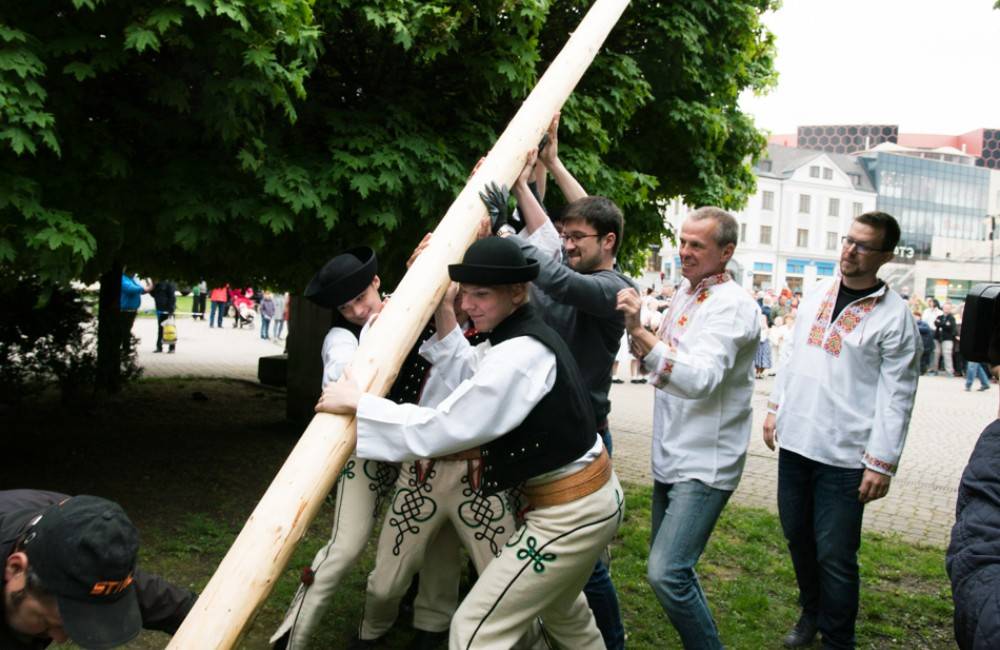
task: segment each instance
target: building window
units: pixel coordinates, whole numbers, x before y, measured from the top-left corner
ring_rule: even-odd
[[[823,171],[823,179],[828,180],[832,180],[833,178],[833,170],[830,168],[825,168],[824,166]]]
[[[861,180],[860,175],[856,173],[849,173],[848,175],[851,181],[852,185],[856,186],[860,186]]]
[[[772,172],[772,160],[762,160],[759,164],[761,171],[766,172]]]
[[[806,229],[797,229],[797,246],[801,248],[807,248],[809,244],[809,231]]]
[[[770,226],[762,225],[760,228],[760,245],[771,245],[771,239],[772,227]]]
[[[820,178],[820,166],[810,166],[809,172],[810,178]]]
[[[830,251],[835,251],[838,247],[838,232],[826,232],[826,249]]]
[[[829,198],[829,205],[828,216],[839,217],[839,198]]]
[[[763,191],[762,196],[762,209],[765,210],[773,211],[774,207],[774,191]]]
[[[747,224],[742,222],[740,225],[740,232],[739,239],[740,243],[746,242]]]
[[[811,205],[811,196],[806,194],[801,194],[799,202],[799,212],[807,214],[810,213]]]
[[[856,218],[862,214],[863,210],[863,204],[859,202],[854,202],[852,208],[852,217]]]

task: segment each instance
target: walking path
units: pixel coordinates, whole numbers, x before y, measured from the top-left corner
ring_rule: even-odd
[[[954,518],[955,499],[961,474],[981,430],[996,417],[998,402],[996,385],[987,392],[964,392],[962,379],[924,376],[920,383],[908,439],[898,474],[894,479],[888,496],[867,506],[864,529],[898,534],[909,541],[946,546]],[[132,331],[141,338],[139,359],[147,377],[193,376],[256,379],[258,357],[282,353],[284,344],[259,339],[259,329],[232,329],[232,319],[226,318],[223,328],[209,328],[207,321],[178,320],[177,354],[153,354],[157,322],[151,318],[139,318]],[[613,433],[616,471],[623,480],[644,484],[652,484],[649,462],[652,426],[652,386],[627,384],[613,385],[610,424]],[[761,440],[762,422],[773,379],[759,381],[754,394],[754,423],[746,466],[740,486],[733,497],[734,503],[776,510],[777,453],[769,451]]]

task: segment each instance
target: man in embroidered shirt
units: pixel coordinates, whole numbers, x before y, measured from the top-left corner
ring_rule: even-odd
[[[742,472],[752,424],[753,361],[759,342],[759,308],[750,295],[725,273],[725,267],[735,250],[738,234],[737,220],[719,208],[705,207],[691,213],[682,226],[679,251],[684,279],[661,323],[658,337],[643,328],[640,321],[641,300],[633,288],[620,291],[618,298],[619,308],[624,312],[633,352],[651,373],[655,392],[652,462],[654,478],[652,517],[653,540],[647,571],[649,583],[687,648],[722,648],[719,635],[694,569],[721,512],[738,483]]]
[[[891,260],[901,232],[895,218],[879,211],[857,216],[843,240],[839,277],[824,283],[803,299],[790,343],[791,350],[779,372],[764,424],[764,442],[772,449],[779,444],[778,507],[796,574],[802,610],[798,623],[783,641],[788,648],[809,645],[819,630],[825,648],[854,648],[859,589],[857,560],[864,504],[885,496],[903,448],[917,386],[921,348],[918,331],[905,301],[876,277],[880,266]]]

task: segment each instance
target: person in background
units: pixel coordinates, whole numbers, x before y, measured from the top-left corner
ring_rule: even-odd
[[[957,324],[952,311],[951,303],[945,303],[942,308],[942,313],[934,320],[935,332],[935,352],[932,364],[931,374],[936,374],[943,358],[945,372],[948,377],[954,374],[953,355],[953,349],[957,331]]]
[[[176,309],[176,286],[171,280],[160,280],[155,283],[150,293],[155,302],[158,325],[157,341],[154,352],[159,353],[163,352],[163,325],[168,318],[173,317]],[[174,353],[176,348],[176,342],[170,342],[168,346],[168,353]]]
[[[206,299],[207,287],[205,281],[203,280],[192,286],[192,320],[199,319],[204,321],[204,316]]]
[[[138,276],[130,277],[123,272],[121,282],[120,305],[120,320],[122,353],[127,357],[132,351],[132,339],[131,332],[141,301],[141,296],[149,290],[139,280]]]
[[[221,287],[213,288],[210,295],[211,303],[211,309],[209,317],[210,327],[222,327],[223,319],[228,301],[228,284]]]
[[[269,328],[271,321],[274,317],[275,311],[275,306],[272,295],[270,291],[263,291],[262,298],[260,304],[261,323],[260,338],[265,340],[269,339]]]
[[[935,346],[935,336],[933,327],[923,319],[923,313],[915,310],[914,315],[916,319],[918,331],[922,344],[921,367],[921,375],[926,374],[930,368]]]
[[[274,311],[272,333],[272,338],[275,342],[280,341],[286,317],[286,307],[287,293],[282,292],[278,292],[273,294],[272,298],[274,306]]]

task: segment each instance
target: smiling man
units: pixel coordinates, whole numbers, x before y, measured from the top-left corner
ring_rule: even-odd
[[[854,648],[860,584],[857,559],[865,503],[885,497],[901,455],[914,402],[920,367],[921,345],[918,330],[905,301],[876,276],[879,269],[892,258],[901,233],[895,218],[883,212],[869,212],[856,217],[843,241],[839,277],[820,285],[801,301],[786,363],[779,370],[763,429],[764,442],[772,449],[780,445],[778,468],[778,508],[799,586],[801,618],[783,640],[787,647],[806,647],[821,632],[824,648]]]
[[[655,389],[652,460],[654,483],[651,515],[653,538],[647,570],[647,580],[687,648],[722,648],[718,632],[694,569],[717,520],[741,477],[752,424],[753,361],[759,340],[759,309],[753,298],[724,271],[737,245],[738,223],[729,213],[715,207],[703,207],[691,213],[681,226],[679,252],[684,280],[678,289],[656,335],[643,328],[640,321],[641,299],[634,289],[623,290],[618,296],[619,307],[624,313],[632,351],[651,373]]]
[[[136,568],[139,541],[138,532],[119,505],[99,497],[83,495],[72,497],[63,494],[37,490],[0,491],[0,557],[5,557],[3,579],[3,623],[0,627],[0,648],[7,650],[35,650],[71,640],[86,650],[100,650],[121,646],[135,638],[143,627],[174,633],[196,600],[196,595]]]

